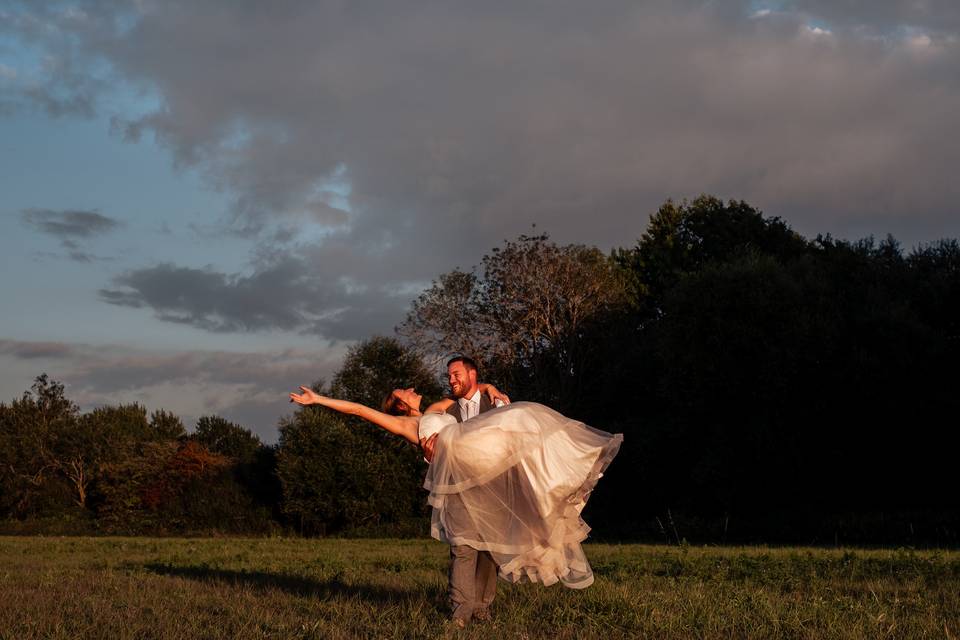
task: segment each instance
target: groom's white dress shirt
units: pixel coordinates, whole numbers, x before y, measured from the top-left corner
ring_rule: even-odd
[[[461,417],[464,421],[477,416],[479,414],[480,406],[481,393],[478,389],[469,399],[465,398],[458,399]],[[504,403],[498,399],[494,403],[494,407],[499,407],[504,406]]]
[[[479,415],[481,394],[478,390],[470,399],[461,398],[457,400],[461,417],[464,421]],[[421,419],[421,426],[419,431],[421,438],[426,438],[438,432],[439,428],[424,429],[423,420],[432,420],[439,417],[428,414]],[[504,403],[498,399],[494,403],[495,407],[499,407],[504,406]],[[430,464],[425,456],[423,460]]]

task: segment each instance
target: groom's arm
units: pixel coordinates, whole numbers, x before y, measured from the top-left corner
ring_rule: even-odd
[[[430,464],[433,458],[436,439],[438,434],[434,434],[427,439],[420,439],[420,445],[424,453],[424,459]],[[454,402],[451,398],[445,398],[432,404],[424,411],[424,414],[431,413],[445,413]]]
[[[487,395],[490,400],[496,407],[500,407],[510,403],[510,398],[505,394],[498,390],[493,384],[485,383],[481,383],[478,385],[481,392]]]

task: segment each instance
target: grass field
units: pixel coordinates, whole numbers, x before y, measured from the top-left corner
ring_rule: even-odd
[[[672,547],[591,544],[586,548],[598,578],[594,586],[579,592],[559,587],[500,584],[492,621],[460,631],[446,627],[444,600],[447,547],[430,540],[66,538],[0,538],[0,636],[3,640],[41,638],[435,638],[579,638],[583,637],[728,638],[960,638],[960,552],[784,548]]]

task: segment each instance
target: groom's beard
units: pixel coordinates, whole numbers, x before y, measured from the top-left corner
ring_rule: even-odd
[[[478,384],[471,384],[468,380],[452,387],[451,389],[455,398],[471,398],[479,389]]]
[[[456,383],[451,386],[451,392],[454,398],[460,399],[468,396],[470,388],[467,384],[461,383]]]

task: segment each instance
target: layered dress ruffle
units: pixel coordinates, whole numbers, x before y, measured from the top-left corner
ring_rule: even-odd
[[[593,583],[593,574],[581,545],[590,529],[580,516],[593,488],[619,450],[623,436],[594,429],[537,403],[519,402],[484,413],[466,422],[448,424],[439,430],[434,456],[423,486],[430,492],[428,503],[433,507],[431,536],[453,545],[465,545],[490,552],[499,567],[500,577],[510,582],[532,581],[550,585],[559,581],[569,588],[584,588]],[[440,417],[424,417],[433,423]]]

